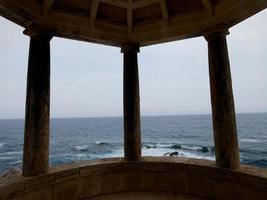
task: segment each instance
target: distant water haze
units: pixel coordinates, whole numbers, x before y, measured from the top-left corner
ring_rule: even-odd
[[[109,157],[123,157],[123,122],[121,117],[108,117],[104,118],[83,118],[51,119],[50,160],[50,165],[58,165],[64,163],[69,163],[81,160],[92,160]],[[199,158],[214,160],[214,148],[211,119],[211,115],[180,115],[178,116],[166,116],[142,117],[142,152],[143,156],[171,156]],[[252,114],[237,114],[238,133],[240,148],[240,158],[242,163],[249,164],[260,167],[267,167],[267,113],[256,113]],[[23,134],[23,126],[24,120],[0,120],[0,172],[12,168],[20,168],[22,164]]]

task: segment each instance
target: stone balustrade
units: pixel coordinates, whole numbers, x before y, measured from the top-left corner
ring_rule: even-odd
[[[123,192],[138,192],[142,191],[159,192],[196,197],[203,199],[221,199],[226,200],[230,199],[241,200],[262,200],[266,199],[267,183],[267,170],[243,165],[237,170],[218,168],[213,161],[184,158],[150,157],[144,157],[141,161],[132,162],[126,161],[122,158],[114,158],[95,161],[87,161],[50,168],[49,173],[43,175],[32,177],[25,177],[19,176],[6,178],[2,178],[0,182],[0,199],[11,200],[84,200],[106,194],[113,194]]]

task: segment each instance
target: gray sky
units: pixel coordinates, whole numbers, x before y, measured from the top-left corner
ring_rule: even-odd
[[[111,47],[57,38],[53,38],[51,45],[51,117],[83,117],[106,116],[122,116],[122,55],[119,48]],[[204,114],[211,113],[208,68],[207,43],[202,37],[142,48],[139,57],[139,67],[141,102],[141,115],[165,115],[188,114]],[[228,37],[228,44],[236,108],[236,112],[267,112],[267,104],[267,9],[232,28]],[[22,28],[0,17],[0,30],[1,34],[0,41],[0,89],[1,93],[0,104],[0,119],[9,118],[24,118],[27,64],[28,54],[29,38],[22,34]]]

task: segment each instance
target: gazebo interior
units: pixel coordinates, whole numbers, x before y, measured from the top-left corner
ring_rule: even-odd
[[[267,0],[115,0],[0,0],[0,15],[13,22],[25,28],[24,34],[30,37],[27,85],[23,160],[22,175],[7,176],[0,179],[0,200],[41,200],[132,199],[151,199],[155,200],[166,199],[184,200],[188,199],[257,200],[267,200],[267,170],[240,164],[234,101],[226,36],[229,34],[229,28],[263,10],[267,7]],[[124,157],[105,159],[94,161],[83,161],[55,167],[49,166],[50,106],[50,42],[53,37],[59,37],[119,47],[123,55],[123,83]],[[208,48],[211,101],[215,154],[215,161],[193,159],[189,158],[159,157],[142,157],[141,152],[140,104],[138,68],[138,55],[141,47],[161,43],[202,36],[206,39]]]

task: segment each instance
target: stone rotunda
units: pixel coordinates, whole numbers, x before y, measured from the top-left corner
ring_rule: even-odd
[[[55,200],[118,199],[168,199],[183,200],[187,199],[246,200],[267,200],[267,170],[246,166],[240,164],[233,93],[226,37],[229,33],[228,29],[240,22],[259,12],[267,7],[267,0],[115,0],[0,0],[0,15],[25,28],[24,34],[30,37],[27,85],[24,146],[23,157],[23,174],[16,176],[7,177],[0,180],[0,200]],[[125,157],[92,161],[86,161],[55,167],[49,167],[50,91],[50,42],[53,37],[59,37],[120,47],[124,58],[123,67],[124,147]],[[148,157],[142,157],[141,150],[140,107],[138,67],[138,54],[143,46],[202,36],[206,39],[208,47],[212,112],[215,152],[216,161],[201,160],[185,158]]]

